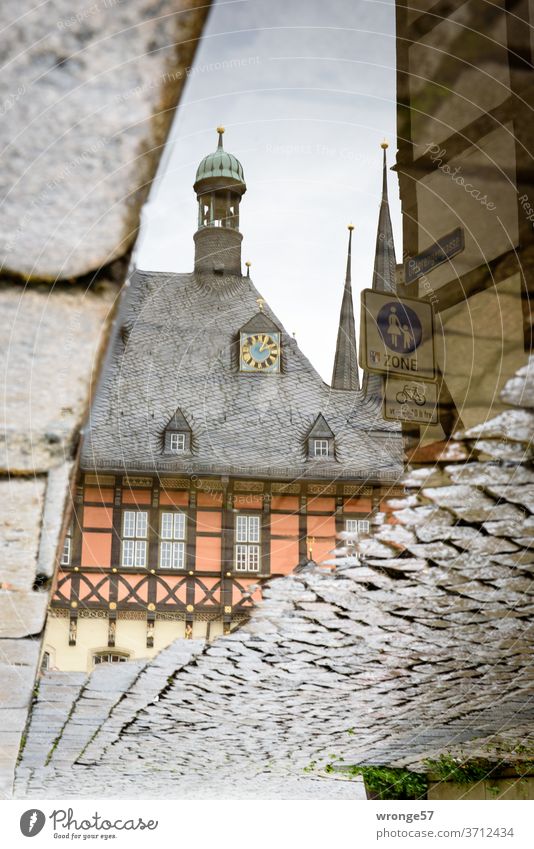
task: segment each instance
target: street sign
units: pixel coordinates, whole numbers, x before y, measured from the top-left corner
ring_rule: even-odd
[[[463,228],[459,227],[438,240],[419,254],[405,261],[404,270],[405,284],[409,284],[421,276],[427,273],[464,250],[465,245]]]
[[[420,424],[438,424],[438,407],[437,384],[405,378],[387,376],[384,380],[385,384],[384,401],[384,418],[393,421],[410,422]]]
[[[428,302],[398,297],[394,294],[383,293],[368,289],[362,290],[360,366],[370,372],[410,377],[421,380],[434,380],[435,374],[434,341],[433,336],[433,307]]]

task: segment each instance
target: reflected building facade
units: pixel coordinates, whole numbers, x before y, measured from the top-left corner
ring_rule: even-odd
[[[532,70],[534,3],[470,0],[462,3],[397,0],[398,122],[398,171],[403,220],[405,295],[431,301],[436,315],[436,353],[440,399],[440,423],[421,432],[422,443],[441,441],[457,429],[475,426],[506,408],[498,396],[506,381],[525,364],[532,345],[531,301],[533,289],[534,172],[531,153],[534,90]]]

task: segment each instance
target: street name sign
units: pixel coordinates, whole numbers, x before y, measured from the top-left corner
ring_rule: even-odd
[[[383,293],[368,289],[362,290],[360,366],[370,372],[410,377],[415,379],[431,381],[435,379],[434,335],[433,328],[433,309],[430,303],[413,299],[399,298],[394,293]]]
[[[417,255],[405,261],[404,269],[405,285],[414,281],[419,277],[427,273],[464,250],[465,245],[463,228],[459,227],[441,238]]]
[[[425,424],[438,424],[438,407],[437,384],[425,381],[417,381],[412,379],[387,376],[384,380],[385,385],[384,400],[384,416],[385,420]]]

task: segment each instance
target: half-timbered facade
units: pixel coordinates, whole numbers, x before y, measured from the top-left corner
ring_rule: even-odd
[[[45,643],[51,665],[64,669],[84,669],[96,663],[150,656],[176,638],[213,637],[244,622],[266,578],[288,574],[303,560],[330,561],[340,531],[357,529],[366,533],[385,496],[391,494],[402,467],[401,437],[397,426],[382,420],[380,396],[359,390],[350,270],[350,242],[332,387],[326,385],[241,268],[240,202],[246,189],[241,163],[223,149],[221,130],[217,150],[201,161],[195,183],[198,205],[194,272],[183,274],[134,272],[119,310],[109,352],[83,437],[80,474],[75,487],[72,517],[58,569]],[[377,268],[384,269],[382,251],[391,249],[390,239],[377,239]],[[395,263],[387,272],[394,290]]]

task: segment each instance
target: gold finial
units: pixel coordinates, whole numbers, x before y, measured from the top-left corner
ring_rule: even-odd
[[[384,139],[380,145],[383,150],[386,150],[389,146],[388,142]]]
[[[264,299],[260,298],[258,298],[257,301],[260,311],[261,312],[263,312],[265,301]]]
[[[351,222],[348,226],[348,230],[351,231],[353,231],[355,229],[353,224]]]
[[[248,261],[245,263],[247,270],[247,277],[250,277],[250,271],[251,263],[252,262]]]
[[[218,126],[216,129],[219,134],[224,134],[225,130],[226,129],[222,126]]]

